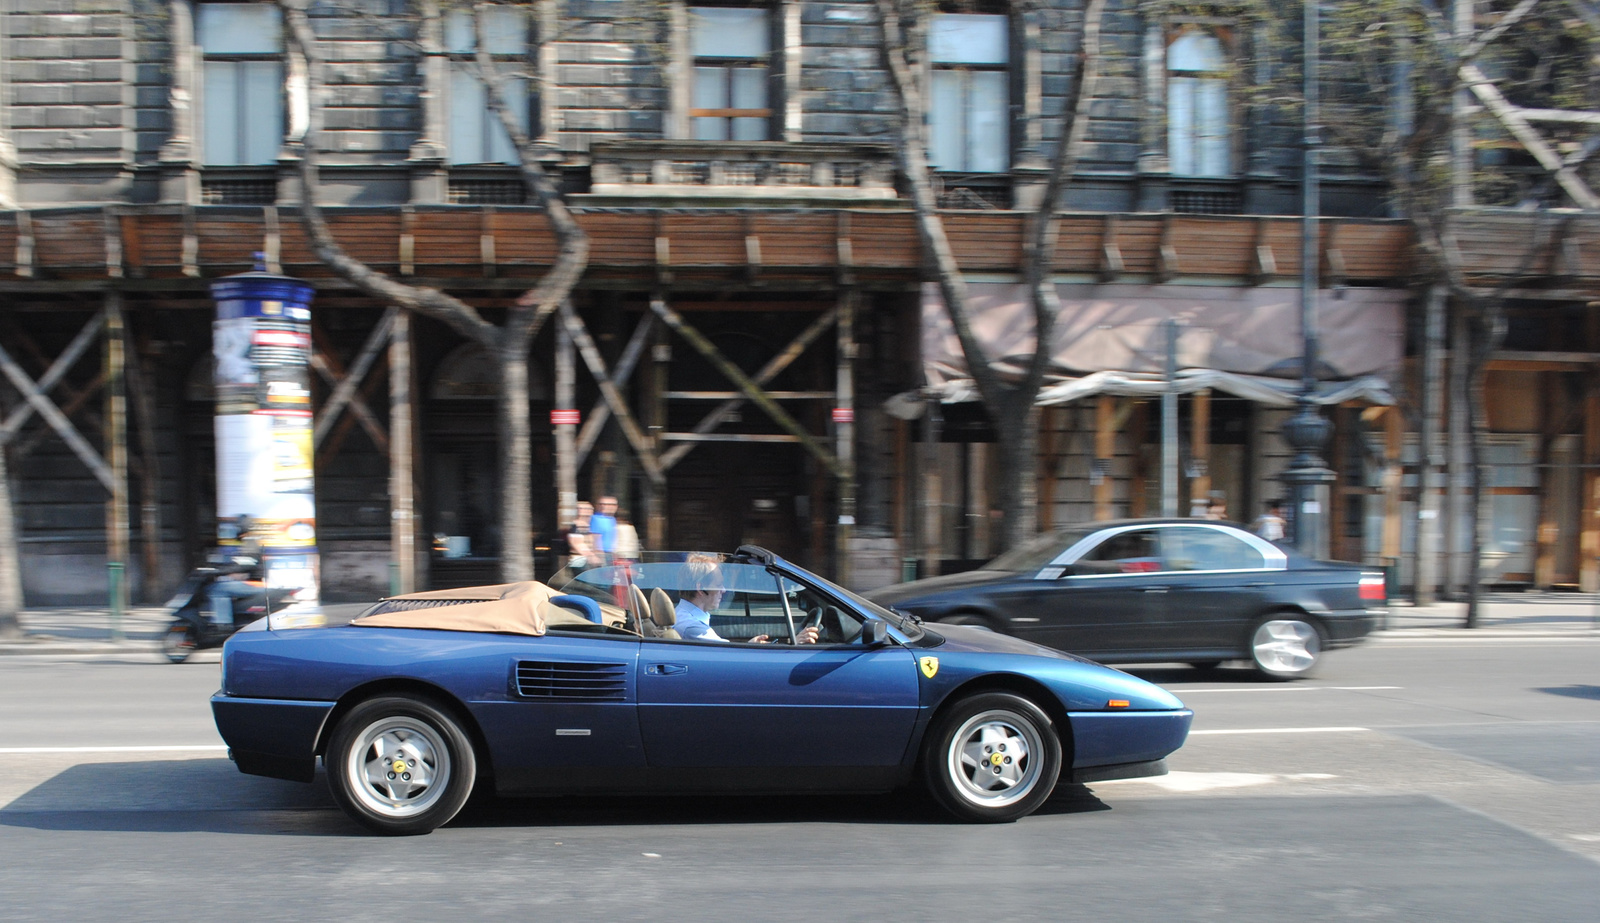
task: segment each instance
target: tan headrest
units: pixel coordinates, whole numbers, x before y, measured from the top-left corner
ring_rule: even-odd
[[[644,622],[654,620],[652,615],[651,608],[642,590],[637,585],[629,583],[629,595],[632,605],[635,622],[634,628],[642,633]]]
[[[675,608],[669,595],[661,587],[654,587],[650,593],[651,616],[655,624],[663,628],[672,628],[676,623]]]
[[[492,632],[534,635],[544,635],[547,626],[546,602],[558,593],[547,585],[534,581],[407,594],[386,599],[370,614],[353,620],[351,624],[361,626]]]

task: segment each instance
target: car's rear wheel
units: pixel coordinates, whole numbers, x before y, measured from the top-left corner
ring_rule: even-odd
[[[1294,679],[1309,675],[1320,661],[1322,642],[1321,634],[1316,626],[1305,619],[1288,614],[1273,615],[1257,624],[1251,635],[1250,647],[1253,664],[1261,674],[1274,679]]]
[[[1010,822],[1030,814],[1051,795],[1061,770],[1062,748],[1051,720],[1032,702],[1011,693],[984,693],[962,700],[945,713],[930,730],[923,754],[924,774],[930,791],[942,806],[961,819],[974,822]]]
[[[197,647],[197,634],[192,625],[182,620],[176,620],[168,626],[161,639],[161,651],[171,663],[184,663]]]
[[[407,696],[390,696],[371,699],[357,705],[340,721],[329,742],[326,762],[332,795],[350,817],[374,832],[389,835],[423,835],[446,823],[458,813],[472,791],[477,769],[472,744],[455,719],[431,702]]]

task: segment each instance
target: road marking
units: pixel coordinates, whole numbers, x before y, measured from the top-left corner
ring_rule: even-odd
[[[1245,693],[1268,692],[1299,692],[1321,690],[1356,691],[1397,690],[1405,688],[1400,686],[1275,686],[1277,687],[1243,688],[1180,688],[1184,694],[1195,693]]]
[[[1174,793],[1195,793],[1221,789],[1239,788],[1270,784],[1285,781],[1321,781],[1338,778],[1334,775],[1325,773],[1300,773],[1287,775],[1237,772],[1194,772],[1174,771],[1161,776],[1087,783],[1094,788],[1106,785],[1151,785]]]
[[[1189,736],[1210,735],[1282,734],[1311,733],[1337,733],[1368,732],[1370,728],[1351,726],[1329,726],[1323,727],[1252,728],[1231,729],[1193,730],[1189,732]]]
[[[123,746],[101,747],[24,747],[0,748],[0,754],[86,753],[160,752],[219,752],[229,749],[224,745],[197,745],[195,746]]]

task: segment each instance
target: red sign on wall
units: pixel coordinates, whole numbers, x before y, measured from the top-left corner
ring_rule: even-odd
[[[577,425],[580,421],[580,412],[576,409],[553,409],[550,415],[551,425]]]
[[[837,407],[832,409],[832,420],[836,423],[854,423],[854,415],[853,408],[843,408]]]

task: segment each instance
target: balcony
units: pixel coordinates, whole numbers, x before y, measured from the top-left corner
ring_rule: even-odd
[[[775,142],[614,141],[593,146],[590,195],[629,204],[662,203],[666,199],[689,205],[769,203],[796,204],[858,205],[895,200],[893,149],[886,145],[859,143],[824,144]]]

